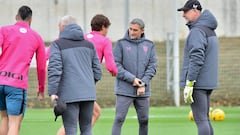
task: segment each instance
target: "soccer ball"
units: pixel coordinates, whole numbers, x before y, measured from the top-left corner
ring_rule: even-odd
[[[194,121],[194,119],[193,114],[191,109],[188,116],[189,120]]]
[[[223,110],[219,109],[216,109],[212,111],[212,119],[215,121],[223,121],[225,118],[225,114]]]

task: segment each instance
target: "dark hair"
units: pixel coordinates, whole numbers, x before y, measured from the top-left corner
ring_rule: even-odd
[[[102,28],[102,26],[106,27],[107,29],[111,24],[108,18],[105,16],[101,14],[98,14],[94,16],[91,21],[91,29],[94,31],[100,31]]]
[[[30,7],[26,6],[21,6],[18,11],[18,14],[17,14],[20,18],[20,19],[24,21],[28,21],[32,16],[32,11]]]

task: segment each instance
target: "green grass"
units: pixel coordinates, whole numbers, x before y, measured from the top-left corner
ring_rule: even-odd
[[[188,115],[190,108],[188,107],[159,107],[155,108],[150,108],[149,135],[159,135],[163,134],[168,135],[174,135],[179,134],[190,135],[197,134],[197,129],[193,121],[188,120]],[[55,135],[58,129],[61,125],[61,118],[58,119],[57,122],[54,122],[54,117],[53,113],[51,109],[28,109],[26,112],[25,117],[22,124],[21,131],[21,135]],[[240,107],[218,107],[224,110],[225,114],[225,121],[211,121],[214,128],[216,135],[238,135],[240,126]],[[111,135],[111,128],[113,123],[114,115],[115,114],[114,109],[102,109],[102,114],[99,120],[96,124],[93,130],[94,135]],[[122,135],[138,135],[138,125],[134,108],[130,108],[128,115],[124,124],[122,128]]]

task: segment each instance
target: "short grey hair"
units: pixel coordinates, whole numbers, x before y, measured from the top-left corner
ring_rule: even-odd
[[[77,22],[76,18],[74,18],[74,17],[70,15],[65,15],[67,16],[64,16],[60,19],[59,24],[62,25],[66,26],[72,24],[76,24]]]
[[[143,28],[144,30],[145,25],[142,19],[136,18],[134,19],[129,23],[132,24],[138,24],[142,30]]]

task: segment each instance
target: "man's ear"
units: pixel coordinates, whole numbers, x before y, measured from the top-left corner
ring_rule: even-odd
[[[100,31],[104,29],[105,27],[103,24]]]
[[[17,21],[19,20],[19,16],[17,14],[15,17],[16,22]]]

